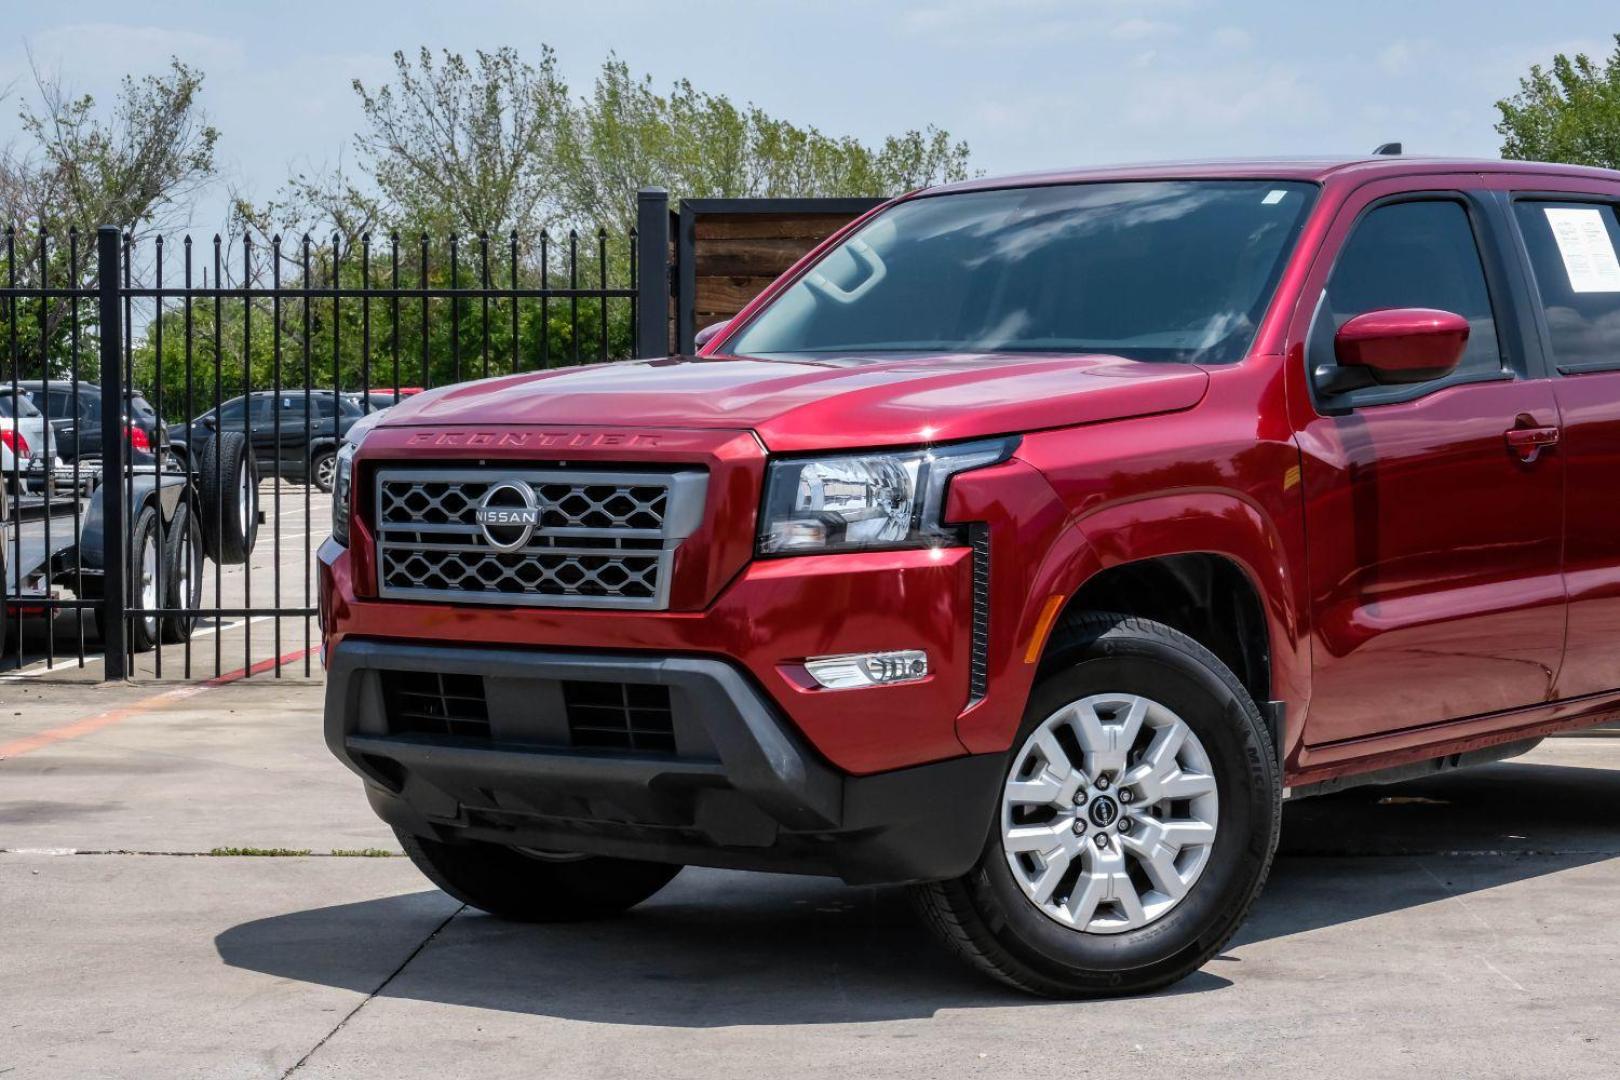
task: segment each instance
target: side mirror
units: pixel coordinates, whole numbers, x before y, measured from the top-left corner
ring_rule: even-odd
[[[727,328],[730,320],[724,320],[706,326],[696,332],[694,336],[694,348],[700,349]]]
[[[199,418],[199,422],[203,427],[211,430],[216,427],[216,419],[214,413],[208,413]]]
[[[1382,309],[1355,316],[1340,327],[1333,342],[1338,369],[1322,367],[1317,372],[1320,387],[1334,394],[1372,385],[1395,385],[1421,383],[1444,377],[1454,371],[1462,359],[1470,333],[1470,324],[1462,316],[1442,310],[1415,308]]]

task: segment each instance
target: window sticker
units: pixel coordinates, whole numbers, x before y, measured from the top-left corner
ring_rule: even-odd
[[[1286,189],[1275,189],[1268,192],[1262,201],[1262,205],[1275,205],[1281,203],[1288,193]]]
[[[1544,208],[1547,219],[1562,258],[1573,293],[1620,293],[1620,264],[1604,221],[1605,210],[1597,208]]]

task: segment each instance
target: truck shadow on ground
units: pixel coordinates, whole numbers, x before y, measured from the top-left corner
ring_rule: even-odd
[[[1042,1004],[986,982],[959,965],[923,932],[898,889],[851,888],[821,879],[689,870],[655,899],[621,920],[560,926],[520,926],[467,911],[458,914],[381,990],[382,995],[599,1022],[671,1027],[844,1023],[927,1017],[942,1009]],[[1367,788],[1287,805],[1282,848],[1267,890],[1233,947],[1304,933],[1587,865],[1620,856],[1620,771],[1506,763],[1467,772],[1389,787]],[[354,934],[420,914],[429,894],[416,893],[353,904],[304,910],[237,925],[216,937],[217,952],[230,966],[363,992],[377,990],[377,975],[356,970]],[[1228,953],[1166,993],[1203,993],[1227,987],[1237,960]]]

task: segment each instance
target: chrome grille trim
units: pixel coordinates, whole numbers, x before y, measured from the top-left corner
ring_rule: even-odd
[[[374,480],[378,589],[381,598],[509,605],[661,610],[667,607],[674,553],[703,519],[707,472],[690,468],[653,471],[478,466],[459,468],[390,466],[379,469]],[[510,480],[529,485],[537,497],[541,519],[524,545],[508,552],[491,545],[473,513],[487,489]],[[496,538],[516,544],[521,534]]]

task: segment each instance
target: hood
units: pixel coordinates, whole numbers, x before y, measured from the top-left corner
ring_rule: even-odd
[[[942,354],[765,360],[727,357],[680,357],[559,369],[459,384],[413,396],[388,410],[383,426],[539,425],[753,429],[771,452],[942,442],[1143,416],[1189,408],[1202,399],[1209,377],[1201,368],[1184,364],[1138,362],[1105,355]]]

